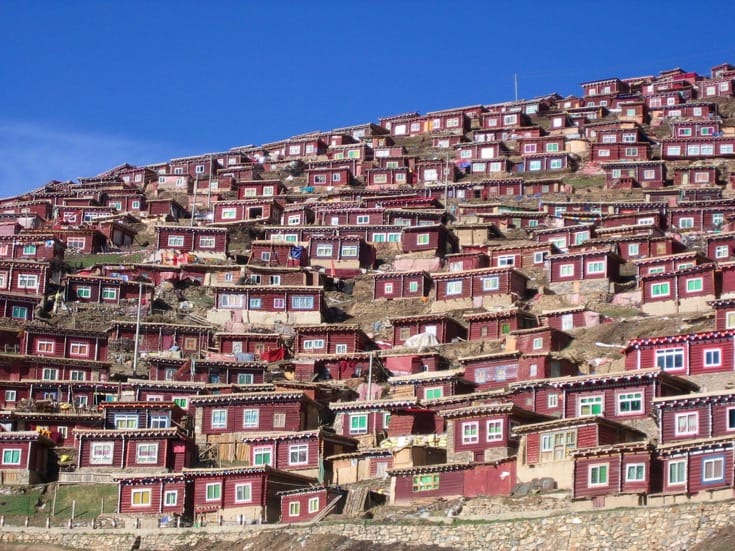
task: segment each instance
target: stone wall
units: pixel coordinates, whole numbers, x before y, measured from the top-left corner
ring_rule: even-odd
[[[140,550],[170,550],[180,546],[190,546],[207,542],[232,542],[242,540],[243,544],[263,534],[263,530],[276,530],[293,536],[294,541],[316,538],[321,534],[339,535],[358,540],[391,544],[397,542],[433,545],[466,551],[521,549],[616,549],[639,550],[684,550],[715,535],[720,529],[730,526],[735,512],[735,500],[656,507],[569,513],[546,511],[538,518],[513,518],[511,513],[499,513],[481,521],[440,518],[434,522],[419,519],[385,522],[356,521],[347,523],[330,521],[312,526],[209,527],[193,529],[138,530],[134,531],[73,529],[25,529],[5,526],[0,534],[0,544],[20,544],[31,545],[54,544],[78,549],[101,548],[112,550],[129,550],[140,537]]]

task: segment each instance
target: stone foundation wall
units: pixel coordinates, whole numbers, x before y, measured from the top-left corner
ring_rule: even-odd
[[[357,540],[387,543],[412,542],[470,551],[525,549],[580,549],[685,550],[714,536],[720,529],[730,526],[735,512],[735,500],[726,501],[616,510],[559,513],[547,511],[537,518],[511,518],[515,513],[488,511],[487,523],[480,520],[439,518],[436,522],[421,520],[392,521],[383,523],[362,521],[346,523],[329,522],[313,525],[278,527],[209,526],[205,528],[125,531],[121,530],[55,529],[25,529],[5,526],[0,534],[0,543],[32,545],[51,544],[81,549],[129,550],[139,536],[141,551],[152,550],[165,551],[185,546],[201,545],[207,542],[232,542],[242,540],[243,544],[267,530],[275,530],[293,535],[294,539],[313,538],[321,534],[337,534]]]

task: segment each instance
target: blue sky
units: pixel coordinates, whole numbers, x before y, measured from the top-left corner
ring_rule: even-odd
[[[374,121],[379,116],[514,99],[513,76],[517,72],[521,99],[549,93],[582,94],[578,83],[599,78],[639,76],[678,66],[703,73],[722,61],[735,62],[735,36],[720,24],[735,17],[735,2],[707,2],[684,2],[571,0],[567,2],[387,0],[245,2],[225,1],[73,1],[66,2],[3,0],[0,11],[0,197],[36,188],[51,179],[69,179],[93,175],[122,162],[141,165],[187,155],[225,150],[238,145],[264,143],[300,133]]]

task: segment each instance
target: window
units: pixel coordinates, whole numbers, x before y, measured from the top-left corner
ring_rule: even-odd
[[[28,319],[28,308],[20,306],[13,306],[11,310],[11,318],[16,319],[24,319],[22,320]]]
[[[604,486],[608,484],[608,463],[603,465],[593,465],[589,466],[589,470],[588,483],[589,486]]]
[[[549,164],[549,168],[552,169],[562,169],[563,167],[563,160],[561,159],[551,159]]]
[[[274,414],[273,423],[273,427],[276,428],[281,428],[285,427],[286,423],[286,413],[282,412],[275,412]]]
[[[138,415],[134,414],[115,414],[114,419],[114,424],[116,429],[137,429],[138,427],[139,419]]]
[[[641,463],[637,463],[633,464],[626,465],[626,473],[625,478],[626,482],[643,481],[645,480],[645,464]]]
[[[151,499],[152,491],[149,489],[133,489],[131,492],[131,506],[136,507],[145,507],[151,505]]]
[[[53,353],[54,351],[55,345],[54,341],[44,340],[39,340],[36,345],[36,349],[38,353]]]
[[[341,248],[341,257],[358,257],[358,245],[343,245]]]
[[[570,277],[574,276],[574,264],[564,264],[560,266],[560,277]]]
[[[150,428],[168,428],[170,425],[170,419],[168,415],[163,414],[161,415],[152,415],[149,424]],[[163,401],[161,396],[149,395],[147,401]]]
[[[714,458],[704,459],[702,467],[702,482],[715,482],[724,480],[724,457],[716,457]]]
[[[695,278],[691,279],[686,279],[686,292],[690,293],[691,292],[701,292],[703,288],[703,278]]]
[[[215,239],[214,237],[206,236],[200,236],[199,241],[199,247],[202,248],[214,248],[215,246]]]
[[[97,465],[111,465],[113,461],[113,456],[114,442],[94,442],[91,444],[90,455],[90,463]]]
[[[457,295],[461,295],[462,293],[463,282],[460,280],[453,281],[448,281],[446,288],[446,295],[450,296]]]
[[[393,294],[394,288],[394,284],[391,282],[385,282],[383,286],[383,290],[385,295]]]
[[[289,459],[288,461],[289,465],[304,465],[308,464],[308,444],[295,444],[289,446]]]
[[[215,501],[221,499],[221,482],[211,483],[206,484],[206,501]]]
[[[333,252],[333,248],[331,244],[318,244],[316,248],[316,257],[331,257]]]
[[[642,392],[635,392],[631,393],[617,394],[618,413],[622,414],[643,413],[643,396]]]
[[[681,156],[681,148],[682,147],[678,146],[669,145],[666,149],[666,154],[669,156]]]
[[[683,368],[684,352],[684,348],[673,348],[669,349],[658,350],[655,352],[656,364],[660,369],[666,370],[679,369]]]
[[[561,431],[544,434],[541,435],[541,459],[547,461],[553,460],[554,461],[563,460],[567,458],[569,453],[576,448],[576,430],[570,430],[568,431]]]
[[[715,249],[715,258],[725,258],[729,256],[729,250],[728,252],[729,247],[726,245],[722,245],[724,246],[717,246]]]
[[[319,511],[319,497],[311,497],[308,501],[308,512],[311,513],[315,513]]]
[[[651,296],[656,297],[669,296],[670,292],[670,282],[662,282],[660,283],[653,283],[651,286]]]
[[[686,483],[686,460],[678,460],[668,462],[667,477],[668,485],[680,485]]]
[[[179,397],[175,397],[174,399],[173,397],[173,402],[182,409],[186,410],[187,408],[188,410],[188,398]]]
[[[256,297],[250,297],[248,303],[248,309],[253,310],[262,308],[262,298]]]
[[[59,370],[54,368],[44,368],[42,371],[42,379],[45,380],[58,380],[59,378]]]
[[[243,412],[243,428],[257,428],[259,425],[259,409],[244,409]]]
[[[709,349],[704,351],[704,367],[714,367],[721,366],[722,363],[721,358],[721,349]]]
[[[367,414],[354,414],[350,416],[350,434],[367,434],[368,430],[368,418]]]
[[[412,490],[415,492],[422,492],[435,490],[439,489],[439,474],[424,474],[422,475],[415,475],[413,478]]]
[[[584,396],[580,397],[578,406],[579,408],[579,416],[594,415],[602,415],[603,411],[603,396]]]
[[[291,501],[290,503],[289,501],[289,506],[288,513],[290,517],[299,516],[300,512],[300,502],[296,501]]]
[[[221,212],[221,218],[224,219],[235,219],[237,216],[237,209],[233,207],[231,208],[223,208]]]
[[[409,283],[409,291],[410,293],[414,293],[418,292],[419,288],[419,283],[416,281],[412,281],[410,282]]]
[[[543,337],[537,337],[533,339],[532,343],[532,347],[534,350],[538,350],[543,348],[544,346],[544,341]]]
[[[551,153],[558,152],[559,150],[559,144],[557,143],[547,143],[545,147],[546,152]]]
[[[534,252],[533,255],[533,263],[536,264],[540,264],[544,262],[546,254],[545,253],[545,252],[540,251],[542,252]]]
[[[369,224],[370,219],[368,215],[358,215],[356,218],[356,224],[360,225],[364,225]]]
[[[426,234],[417,234],[416,237],[416,244],[419,245],[429,245],[430,243],[430,235],[425,233]]]
[[[32,244],[28,244],[23,247],[22,254],[26,256],[36,255],[36,245]]]
[[[432,387],[430,388],[425,388],[424,393],[424,399],[428,399],[426,400],[441,398],[443,397],[443,387]]]
[[[468,422],[462,423],[462,444],[473,444],[479,442],[479,423],[475,421],[473,422]]]
[[[307,339],[309,340],[304,340],[303,345],[304,350],[315,350],[324,349],[325,345],[325,339]]]
[[[170,235],[169,237],[168,235],[167,243],[169,247],[182,247],[184,244],[184,236],[182,236]]]
[[[178,499],[178,490],[167,490],[164,494],[164,506],[176,506]]]
[[[2,465],[20,465],[21,455],[21,449],[4,449],[2,457]]]
[[[272,447],[268,446],[263,447],[257,447],[253,449],[253,464],[257,466],[260,465],[272,465]]]
[[[675,430],[675,435],[693,435],[697,434],[699,430],[698,423],[698,412],[690,412],[688,413],[675,414],[675,419],[676,423]]]
[[[338,354],[346,354],[348,351],[348,345],[346,344],[336,344],[335,347],[335,353]]]
[[[542,168],[542,164],[541,160],[530,160],[528,164],[528,170],[531,171],[540,171]]]
[[[38,276],[34,274],[19,274],[18,279],[18,288],[32,289],[36,289],[38,286]]]
[[[638,148],[636,147],[626,147],[625,150],[625,156],[630,157],[636,157],[638,154]]]
[[[91,287],[89,286],[81,286],[76,288],[76,294],[77,298],[80,298],[87,299],[91,298]]]
[[[503,439],[503,419],[499,419],[495,420],[487,420],[487,436],[486,438],[488,442],[499,441]]]
[[[15,390],[5,390],[5,395],[4,393],[5,398],[5,402],[15,402],[17,398],[17,391]]]
[[[605,263],[601,261],[593,261],[587,263],[587,270],[588,274],[599,274],[605,272]]]
[[[70,373],[70,380],[75,381],[82,381],[86,380],[86,375],[85,371],[79,370],[71,370]]]
[[[235,485],[235,502],[241,503],[246,502],[250,502],[252,499],[252,483],[242,483]]]
[[[115,288],[106,287],[102,289],[102,299],[105,300],[115,300],[117,297],[117,289]]]
[[[482,279],[482,285],[483,291],[491,291],[499,289],[499,276],[494,276],[492,277],[487,277]]]
[[[515,264],[515,255],[504,255],[498,257],[498,266],[514,266]]]
[[[136,450],[136,462],[140,464],[156,464],[158,460],[158,443],[138,443]]]
[[[227,409],[214,409],[211,413],[211,428],[227,428]]]
[[[734,149],[733,144],[720,144],[719,148],[720,150],[720,154],[732,154]]]
[[[310,310],[314,308],[314,296],[291,296],[291,308],[294,310]]]

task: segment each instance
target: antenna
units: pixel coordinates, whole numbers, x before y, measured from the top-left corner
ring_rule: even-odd
[[[517,73],[514,73],[514,84],[515,100],[517,103],[518,99],[518,82]]]

